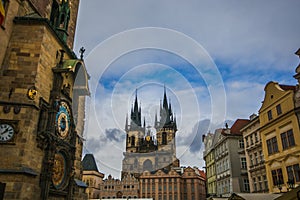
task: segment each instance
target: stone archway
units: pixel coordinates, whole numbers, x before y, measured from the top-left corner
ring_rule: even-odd
[[[122,198],[123,197],[123,193],[120,191],[119,190],[116,194],[117,199],[118,198]]]

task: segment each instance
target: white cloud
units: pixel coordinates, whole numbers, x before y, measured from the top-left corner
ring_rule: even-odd
[[[181,162],[185,165],[192,165],[203,166],[202,156],[200,152],[190,150],[188,137],[193,136],[193,128],[200,120],[209,119],[214,124],[222,124],[225,119],[247,118],[253,113],[257,113],[263,98],[265,84],[272,80],[285,84],[296,84],[292,77],[295,68],[299,62],[298,58],[293,54],[300,46],[298,21],[300,14],[298,10],[300,4],[299,0],[273,1],[269,0],[263,1],[255,0],[250,2],[234,0],[229,0],[225,2],[192,0],[186,1],[148,1],[134,0],[129,2],[96,0],[81,1],[76,35],[75,52],[83,45],[86,49],[85,59],[88,72],[91,76],[90,85],[92,93],[89,103],[86,130],[87,143],[86,148],[92,150],[99,162],[99,169],[106,173],[111,173],[118,177],[125,143],[120,140],[109,140],[107,133],[120,135],[122,133],[108,130],[124,129],[126,115],[129,111],[137,88],[146,122],[152,126],[155,112],[158,111],[159,101],[162,97],[163,85],[166,84],[173,108],[177,115],[179,127],[178,136],[183,139],[177,149],[181,157]],[[177,34],[159,34],[153,35],[143,32],[142,36],[136,33],[128,37],[121,32],[144,27],[160,27],[174,30]],[[137,46],[144,47],[150,47],[151,41],[156,51],[143,51],[135,52]],[[210,56],[219,64],[213,67]],[[200,73],[191,68],[201,66]],[[115,147],[112,151],[107,151],[111,145]],[[99,80],[103,80],[104,85],[98,84]],[[188,42],[192,40],[196,41],[194,45]],[[162,49],[171,50],[163,53]],[[109,157],[107,152],[112,152]]]

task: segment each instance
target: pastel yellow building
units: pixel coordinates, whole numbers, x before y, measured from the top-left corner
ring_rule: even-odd
[[[296,86],[281,85],[276,82],[269,82],[265,87],[265,97],[259,112],[260,127],[259,131],[261,136],[263,153],[265,157],[265,165],[269,188],[269,192],[274,193],[288,191],[292,183],[296,186],[300,183],[299,173],[300,153],[300,138],[298,118],[295,112],[294,94],[296,90]]]
[[[207,184],[207,194],[210,196],[215,196],[217,192],[216,189],[216,174],[215,153],[213,148],[213,144],[214,134],[210,133],[209,133],[203,137],[203,142],[205,146],[205,149],[203,153],[203,157],[205,161]]]

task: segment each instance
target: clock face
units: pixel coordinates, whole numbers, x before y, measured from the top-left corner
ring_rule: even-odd
[[[59,134],[62,138],[66,138],[68,136],[70,125],[70,118],[69,109],[66,103],[62,103],[59,108],[59,110],[57,114],[56,115],[56,120],[57,130]]]
[[[61,188],[64,184],[64,183],[66,176],[66,162],[65,158],[62,153],[57,153],[54,158],[54,162],[52,174],[52,179],[53,185],[57,188]]]
[[[11,125],[7,124],[0,124],[0,140],[1,142],[8,141],[12,139],[14,134],[14,129]]]
[[[150,136],[146,136],[146,141],[148,141],[149,142],[151,138]]]

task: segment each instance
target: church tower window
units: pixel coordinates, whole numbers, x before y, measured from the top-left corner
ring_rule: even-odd
[[[62,40],[65,41],[66,41],[68,35],[67,30],[68,32],[68,28],[70,17],[70,13],[69,0],[62,0],[60,4],[58,4],[56,0],[54,0],[52,6],[52,8],[50,18],[50,22],[57,32],[57,33]]]
[[[131,136],[131,146],[135,146],[135,136]]]
[[[164,132],[162,134],[162,145],[166,145],[167,143],[167,134],[168,133]]]

